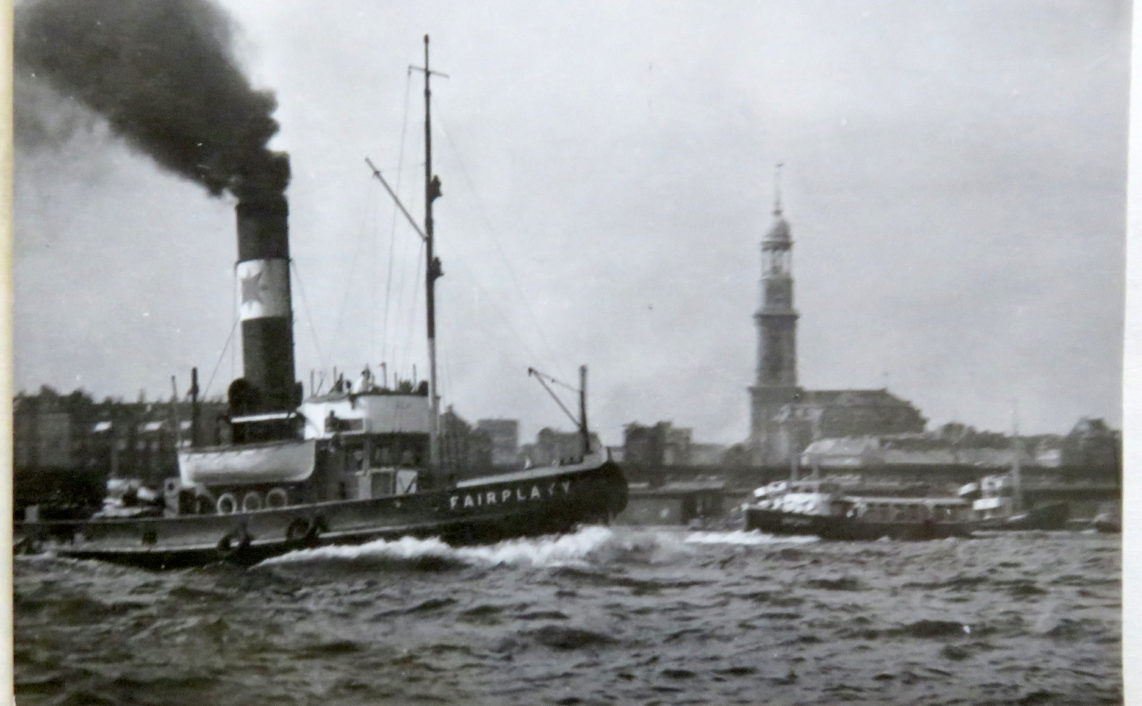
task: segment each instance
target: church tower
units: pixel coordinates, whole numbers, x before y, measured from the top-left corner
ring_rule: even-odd
[[[754,316],[759,336],[756,383],[749,388],[751,396],[751,425],[750,442],[755,463],[771,464],[779,461],[778,440],[781,426],[774,419],[781,407],[800,398],[800,391],[797,386],[796,335],[797,314],[793,306],[792,245],[790,226],[783,216],[778,172],[775,192],[774,223],[761,244],[762,264],[761,290],[762,298],[761,306]]]

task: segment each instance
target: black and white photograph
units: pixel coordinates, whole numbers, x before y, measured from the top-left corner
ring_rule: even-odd
[[[12,694],[19,706],[110,704],[563,704],[1121,704],[1136,685],[1124,665],[1124,462],[1127,235],[1132,9],[1130,0],[578,0],[557,3],[516,0],[16,0],[12,6],[11,350]]]

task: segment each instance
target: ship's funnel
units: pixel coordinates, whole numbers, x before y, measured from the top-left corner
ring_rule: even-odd
[[[236,208],[238,245],[237,277],[240,287],[240,313],[242,336],[244,380],[235,380],[230,389],[231,414],[294,410],[300,401],[299,389],[295,381],[289,268],[288,204],[282,192],[271,191],[243,193]]]

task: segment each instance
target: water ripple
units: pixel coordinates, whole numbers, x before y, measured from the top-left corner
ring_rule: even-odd
[[[1114,703],[1122,701],[1120,552],[1117,538],[1067,533],[1017,533],[966,541],[841,543],[780,539],[753,532],[587,527],[571,535],[512,541],[488,547],[454,548],[433,540],[405,540],[299,551],[247,570],[218,566],[159,574],[46,556],[18,557],[14,565],[15,685],[19,703],[249,704],[562,703]]]

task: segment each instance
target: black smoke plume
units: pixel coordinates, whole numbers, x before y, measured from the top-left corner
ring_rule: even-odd
[[[289,182],[288,157],[265,146],[280,126],[272,117],[277,102],[271,92],[254,90],[238,66],[231,42],[233,33],[228,15],[207,0],[30,0],[15,9],[14,46],[16,70],[21,80],[46,81],[64,97],[83,103],[106,119],[114,131],[155,159],[163,167],[203,185],[214,196],[227,190],[239,197],[282,193]]]

